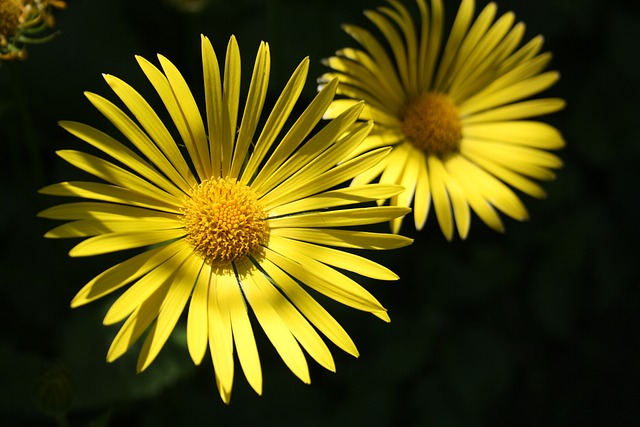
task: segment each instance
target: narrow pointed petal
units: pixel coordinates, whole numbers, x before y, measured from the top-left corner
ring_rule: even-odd
[[[412,243],[412,239],[402,236],[385,233],[380,233],[350,230],[311,228],[279,228],[272,230],[273,235],[314,243],[330,246],[349,248],[368,249],[378,250],[393,249],[404,247]]]
[[[144,137],[132,139],[132,142],[181,189],[185,190],[189,187],[195,185],[195,178],[179,150],[177,145],[165,125],[145,99],[127,83],[111,75],[104,75],[105,80],[134,116],[152,140],[152,144]]]
[[[161,264],[143,276],[114,302],[104,317],[103,323],[106,325],[117,323],[133,312],[137,308],[143,304],[150,296],[166,283],[171,284],[174,273],[183,263],[188,257],[190,252],[188,248],[182,247],[181,251],[166,260]]]
[[[240,364],[247,380],[256,393],[262,394],[262,372],[254,335],[252,327],[250,323],[244,298],[240,289],[240,284],[234,274],[225,274],[218,277],[217,288],[217,295],[219,304],[227,307],[231,321],[233,333],[233,337]]]
[[[162,304],[169,288],[168,282],[166,282],[161,286],[145,300],[142,303],[129,317],[125,322],[114,339],[107,353],[107,361],[112,362],[124,354],[140,337],[157,317]]]
[[[112,233],[95,236],[83,241],[70,250],[69,255],[73,257],[88,256],[113,252],[168,242],[184,236],[186,232],[182,229],[170,229],[172,230]]]
[[[231,315],[227,298],[225,296],[228,290],[219,288],[221,283],[229,283],[224,279],[221,280],[216,274],[212,274],[209,290],[208,299],[208,330],[209,346],[212,360],[214,367],[216,379],[221,396],[227,404],[230,397],[234,375],[233,342],[233,337]],[[231,286],[238,286],[234,282]]]
[[[264,43],[261,43],[256,59],[246,102],[237,139],[232,158],[231,169],[228,176],[235,177],[239,177],[243,166],[246,160],[249,147],[252,142],[265,101],[270,71],[270,57],[268,45]]]
[[[374,297],[361,286],[351,279],[335,270],[309,257],[296,252],[287,246],[286,242],[273,239],[275,242],[271,246],[275,249],[267,251],[267,258],[291,275],[316,290],[341,303],[363,311],[371,312],[376,315],[380,312],[387,312]]]
[[[41,194],[72,197],[77,197],[140,207],[177,214],[180,213],[180,207],[172,203],[159,199],[153,198],[146,194],[120,187],[101,183],[85,182],[63,182],[47,186],[39,190]]]
[[[421,152],[415,154],[415,160],[418,164],[418,173],[414,198],[413,212],[415,225],[417,230],[422,230],[426,222],[429,213],[431,202],[431,185],[429,177],[427,162],[425,155]]]
[[[110,268],[97,276],[84,286],[76,295],[71,302],[71,307],[77,307],[86,304],[102,297],[143,276],[173,256],[180,250],[182,242],[175,242],[168,245],[163,246],[144,252],[133,257]]]
[[[280,317],[273,305],[277,301],[270,301],[269,295],[264,293],[268,286],[260,286],[256,283],[261,281],[260,273],[245,262],[240,262],[238,274],[241,278],[241,285],[245,296],[265,333],[282,359],[292,372],[304,383],[310,383],[310,377],[307,363],[303,352],[287,326]],[[281,312],[285,310],[279,306]]]
[[[203,262],[202,269],[197,278],[189,306],[187,321],[187,347],[194,364],[199,365],[202,361],[205,355],[207,347],[209,334],[209,285],[211,278],[211,267],[207,264]]]
[[[282,129],[292,110],[303,88],[307,76],[309,65],[309,59],[305,58],[296,69],[282,92],[266,122],[240,179],[242,181],[247,182],[252,181],[257,172],[258,167],[272,147],[274,142]]]
[[[192,159],[194,163],[200,165],[200,168],[203,172],[202,178],[211,176],[211,170],[209,148],[208,140],[200,112],[195,100],[186,82],[181,74],[174,64],[162,55],[158,55],[158,58],[174,95],[184,120],[184,130],[188,136],[185,140],[186,147],[191,147]]]
[[[187,302],[191,294],[202,266],[203,262],[201,258],[195,255],[191,255],[184,261],[182,265],[175,269],[175,273],[166,296],[161,307],[154,329],[149,333],[144,342],[140,351],[137,364],[137,372],[143,371],[153,362],[173,331],[180,316],[183,312]]]

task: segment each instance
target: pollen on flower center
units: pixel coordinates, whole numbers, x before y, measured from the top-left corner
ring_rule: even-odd
[[[246,185],[233,179],[223,178],[205,180],[194,189],[189,198],[185,202],[182,212],[184,225],[188,233],[185,239],[204,260],[211,265],[216,266],[224,265],[254,253],[268,240],[269,232],[265,211],[260,204],[254,191]]]
[[[457,108],[446,94],[437,92],[427,92],[416,98],[407,105],[403,117],[401,130],[415,147],[428,153],[442,156],[458,150],[462,136],[462,128]]]

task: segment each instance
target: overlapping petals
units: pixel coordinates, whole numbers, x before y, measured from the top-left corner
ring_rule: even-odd
[[[441,0],[417,0],[417,25],[411,11],[398,0],[389,0],[388,5],[364,12],[382,36],[378,37],[366,29],[346,24],[344,28],[362,47],[341,49],[324,63],[333,70],[320,77],[320,88],[336,77],[341,80],[337,91],[344,98],[335,100],[324,115],[332,119],[362,100],[367,103],[359,120],[375,120],[374,128],[365,141],[352,155],[390,144],[394,146],[392,153],[371,169],[356,177],[352,185],[362,185],[378,178],[381,183],[403,185],[407,190],[389,199],[392,206],[412,206],[416,229],[423,229],[432,205],[444,236],[451,240],[455,230],[464,239],[469,234],[472,210],[485,224],[498,231],[504,231],[504,226],[498,211],[518,220],[527,220],[528,212],[513,189],[538,198],[545,197],[545,191],[536,181],[554,179],[554,170],[562,166],[561,159],[548,151],[562,148],[565,142],[556,128],[531,118],[558,111],[564,107],[564,100],[556,98],[528,99],[552,86],[560,78],[556,71],[544,71],[551,59],[551,54],[542,51],[542,37],[538,36],[521,46],[525,28],[524,23],[516,23],[514,13],[507,13],[498,17],[496,4],[490,3],[474,18],[475,0],[462,0],[448,38],[444,39],[444,10]],[[462,134],[458,149],[444,155],[417,148],[402,131],[403,115],[408,104],[424,93],[444,93],[457,108]],[[403,220],[400,216],[391,222],[392,231],[398,233]]]
[[[144,97],[124,81],[106,74],[104,78],[128,112],[100,95],[86,93],[88,100],[119,130],[126,143],[86,124],[71,122],[60,123],[67,131],[99,150],[103,157],[69,149],[57,152],[63,159],[97,178],[102,182],[63,182],[43,188],[40,193],[81,199],[41,211],[41,217],[69,221],[47,233],[50,238],[84,238],[69,253],[73,256],[87,256],[138,248],[142,251],[99,274],[82,288],[71,303],[74,308],[123,289],[103,320],[108,325],[124,321],[106,356],[110,362],[121,356],[146,332],[136,367],[142,372],[154,361],[186,310],[187,347],[194,363],[200,364],[209,349],[220,394],[225,403],[230,399],[234,374],[234,352],[248,381],[257,393],[262,393],[262,374],[254,332],[256,320],[287,366],[304,382],[311,382],[305,352],[325,368],[335,371],[335,364],[323,336],[347,353],[358,356],[356,346],[341,325],[313,298],[316,293],[388,321],[387,311],[373,295],[354,280],[352,273],[380,280],[396,280],[398,275],[374,261],[349,251],[353,249],[385,250],[406,246],[411,240],[391,234],[362,230],[360,226],[395,220],[411,211],[407,207],[379,206],[376,202],[402,194],[402,187],[395,184],[366,184],[344,188],[340,185],[378,165],[391,151],[383,145],[352,155],[361,146],[374,124],[357,121],[365,106],[356,102],[314,134],[314,129],[333,100],[338,81],[330,81],[286,130],[286,126],[306,80],[309,62],[306,58],[296,69],[271,110],[264,114],[270,68],[269,47],[263,43],[259,47],[244,108],[240,109],[240,53],[234,37],[230,40],[222,68],[209,40],[203,36],[204,117],[184,78],[169,60],[159,55],[159,68],[141,57],[135,58],[162,101],[170,120],[161,117]],[[223,265],[213,264],[195,253],[188,241],[183,219],[184,203],[202,181],[219,178],[232,179],[251,188],[265,212],[270,237],[257,251]],[[180,138],[173,138],[173,127]]]

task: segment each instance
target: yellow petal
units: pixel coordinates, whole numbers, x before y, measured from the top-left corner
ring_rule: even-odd
[[[406,56],[407,66],[406,64],[407,74],[405,88],[409,98],[413,98],[419,94],[418,71],[417,63],[418,59],[418,43],[416,31],[411,14],[399,1],[391,1],[390,4],[395,9],[380,6],[379,10],[388,16],[397,24],[401,31],[404,42],[400,41],[400,44],[406,44]],[[396,61],[399,62],[400,55],[396,55]]]
[[[277,145],[265,164],[258,173],[252,184],[252,188],[260,195],[270,189],[263,187],[274,174],[278,173],[281,166],[296,150],[315,127],[332,101],[338,82],[337,78],[323,88],[291,127],[287,133]]]
[[[475,0],[463,0],[459,8],[441,58],[439,62],[438,69],[434,83],[434,89],[444,90],[444,80],[449,74],[460,45],[466,35],[472,19],[475,7]]]
[[[420,170],[423,167],[421,163],[423,160],[418,156],[416,156],[410,151],[407,156],[403,172],[402,173],[399,184],[405,188],[404,192],[398,194],[392,202],[392,205],[409,207],[412,203],[414,196]],[[391,223],[391,229],[393,233],[398,234],[404,217],[395,218]]]
[[[223,110],[223,96],[223,92],[219,65],[217,57],[209,39],[201,34],[201,52],[203,64],[204,87],[207,122],[207,132],[209,137],[213,144],[210,143],[210,159],[213,178],[222,177],[222,144],[230,144],[230,141],[225,141],[228,137],[225,126],[229,124],[223,124],[224,119]]]
[[[383,147],[396,145],[406,140],[402,132],[394,131],[384,131],[378,132],[374,123],[374,128],[360,145],[345,158],[344,161],[354,158],[363,153]]]
[[[171,284],[175,273],[192,251],[186,245],[182,245],[180,251],[169,257],[161,264],[146,274],[128,289],[113,303],[103,319],[103,324],[107,325],[116,323],[122,320],[140,306],[158,289],[166,283]]]
[[[411,244],[412,239],[402,236],[385,233],[379,233],[362,231],[321,228],[279,228],[271,230],[272,235],[314,243],[331,246],[350,248],[379,250],[400,248]]]
[[[525,33],[525,25],[520,22],[513,26],[507,35],[489,52],[485,55],[479,58],[477,63],[467,71],[464,78],[458,77],[455,89],[452,86],[450,94],[454,103],[458,104],[484,88],[495,80],[499,76],[509,71],[501,66],[509,57],[519,45]]]
[[[144,220],[148,218],[161,219],[177,219],[176,214],[141,208],[119,204],[95,202],[73,202],[54,206],[46,209],[38,213],[38,217],[62,220],[82,220],[93,219],[102,221],[119,220],[134,218],[138,220]]]
[[[281,239],[273,238],[270,242],[270,249],[267,250],[266,257],[285,271],[306,285],[327,296],[343,304],[363,311],[370,312],[379,317],[378,312],[387,312],[372,295],[356,282],[332,268],[304,255],[297,253]]]
[[[265,209],[269,210],[278,206],[316,194],[338,185],[346,182],[358,174],[366,170],[379,162],[389,153],[390,149],[386,148],[382,148],[372,152],[366,153],[355,159],[350,160],[332,168],[324,173],[313,174],[310,168],[304,169],[293,177],[283,183],[273,191],[273,195],[266,196],[262,202]],[[321,167],[323,166],[318,164],[312,167]]]
[[[296,251],[303,255],[307,256],[328,265],[356,273],[360,275],[380,280],[397,280],[398,276],[390,270],[385,267],[370,260],[344,251],[299,241],[289,239],[285,239],[288,251]],[[274,237],[279,235],[275,232]]]
[[[161,286],[142,303],[129,317],[125,322],[114,339],[107,353],[107,361],[112,362],[124,354],[148,328],[158,315],[161,306],[169,287],[169,283],[165,283]]]
[[[324,88],[325,84],[333,80],[340,80],[340,85],[338,89],[340,94],[347,96],[353,100],[363,100],[369,105],[376,108],[377,110],[384,111],[390,114],[395,114],[396,110],[383,100],[391,98],[395,99],[403,95],[390,93],[379,81],[380,76],[376,74],[368,67],[364,63],[340,56],[334,56],[322,60],[322,64],[336,71],[323,74],[318,80],[319,84],[319,89]],[[340,108],[336,104],[337,109],[331,108],[325,116],[325,118],[333,118],[345,110]],[[361,56],[369,56],[361,52]],[[360,96],[352,96],[352,95],[360,94]]]
[[[470,92],[464,90],[470,86],[470,81],[479,80],[484,80],[482,77],[496,74],[489,67],[497,62],[496,57],[504,47],[501,43],[507,35],[515,20],[515,16],[511,11],[501,16],[488,28],[490,21],[486,21],[483,34],[472,34],[473,28],[467,36],[458,57],[458,65],[457,72],[451,82],[449,94],[455,103],[467,97]],[[478,18],[474,27],[479,23],[483,14],[491,8],[486,7]],[[492,12],[491,21],[496,11],[494,6]],[[511,46],[516,47],[512,42]]]
[[[358,352],[352,340],[339,324],[322,306],[288,275],[268,259],[261,260],[261,266],[272,279],[276,285],[305,317],[320,331],[335,344],[346,352],[354,356],[358,357]]]
[[[295,201],[273,208],[269,212],[269,216],[274,217],[283,215],[347,205],[388,199],[404,191],[404,187],[396,185],[370,184],[366,184],[361,186],[344,188],[337,190],[331,190]]]
[[[382,206],[378,207],[373,207],[346,209],[342,209],[334,211],[318,212],[312,212],[295,215],[269,219],[269,227],[273,229],[283,227],[338,227],[373,224],[388,221],[399,216],[405,215],[411,211],[409,208],[388,206]]]
[[[169,230],[140,232],[110,233],[89,238],[80,243],[70,250],[69,255],[74,257],[79,256],[89,256],[152,245],[167,242],[184,236],[186,232],[182,229],[173,229]]]
[[[262,196],[276,186],[300,171],[303,168],[312,160],[320,156],[330,147],[336,144],[336,142],[356,121],[363,106],[363,103],[358,103],[335,119],[331,121],[315,135],[305,143],[283,164],[261,183],[258,194]],[[345,142],[357,143],[357,141],[350,139],[346,139]]]
[[[413,213],[415,225],[417,230],[422,230],[426,222],[429,213],[431,202],[431,195],[430,184],[425,154],[416,150],[415,156],[413,158],[418,165],[418,175],[416,179],[416,188],[414,198]]]
[[[51,238],[67,238],[93,236],[102,234],[117,233],[142,232],[178,229],[183,227],[182,222],[176,219],[162,218],[147,218],[144,220],[137,220],[134,218],[128,218],[125,220],[82,220],[70,222],[57,227],[46,233],[44,237]]]
[[[512,190],[499,180],[477,166],[461,157],[461,161],[468,162],[467,171],[471,179],[475,181],[478,188],[490,203],[503,212],[513,218],[522,221],[528,219],[528,214],[526,208],[518,197],[514,194]]]
[[[287,298],[285,298],[271,282],[272,278],[268,278],[261,273],[250,275],[254,280],[257,287],[261,293],[260,297],[271,307],[282,321],[284,325],[291,333],[304,349],[321,365],[327,369],[335,372],[335,364],[330,351],[320,336],[309,322]]]
[[[464,127],[464,137],[481,140],[494,141],[543,149],[561,149],[564,145],[564,140],[558,130],[552,126],[545,123],[532,121],[506,121],[498,122],[468,125]]]
[[[462,42],[457,50],[451,69],[448,72],[446,77],[442,82],[441,90],[446,88],[450,93],[455,78],[465,74],[467,63],[471,63],[474,65],[478,58],[475,55],[477,51],[483,50],[481,41],[486,37],[486,33],[490,26],[496,14],[497,6],[493,3],[489,3],[480,13],[472,25],[465,34]]]
[[[382,33],[389,44],[394,55],[395,63],[397,67],[399,76],[405,91],[408,92],[413,92],[409,76],[409,65],[413,68],[415,64],[408,64],[408,58],[407,49],[405,49],[405,43],[391,23],[381,14],[372,10],[366,10],[364,13],[378,28]]]
[[[449,176],[445,169],[444,173],[446,189],[450,200],[458,233],[463,240],[467,238],[469,232],[471,219],[469,206],[467,202],[465,194],[456,181]]]
[[[162,190],[141,177],[98,157],[74,150],[60,150],[56,153],[66,161],[74,166],[91,174],[107,182],[145,194],[157,199],[169,202],[174,206],[178,207],[182,204],[181,199],[167,192]]]
[[[371,69],[372,72],[380,76],[378,79],[380,86],[384,87],[388,93],[403,94],[404,92],[395,67],[388,55],[385,48],[366,30],[356,26],[348,25],[343,25],[343,30],[361,44],[369,54],[372,62],[375,64]],[[389,97],[389,104],[394,106],[401,107],[404,101],[403,96]],[[360,60],[365,66],[372,65]]]
[[[221,176],[229,176],[233,154],[233,146],[237,129],[237,120],[240,96],[241,80],[241,59],[237,42],[235,37],[231,36],[227,46],[225,62],[223,89],[223,106],[228,107],[223,109],[223,120],[225,120],[224,112],[227,112],[228,125],[222,128],[229,134],[223,136],[221,143],[222,155],[222,169]],[[260,48],[256,60],[261,56],[262,47]]]
[[[550,180],[555,178],[555,174],[549,169],[555,169],[562,166],[562,162],[558,157],[551,153],[537,149],[498,142],[486,141],[479,141],[465,138],[461,146],[461,153],[467,157],[481,158],[487,161],[500,165],[524,175],[543,180]]]
[[[189,308],[187,322],[187,341],[188,351],[195,365],[199,365],[203,359],[207,348],[209,333],[209,321],[208,317],[209,309],[209,283],[212,277],[211,268],[208,264],[202,263],[202,269],[197,277]]]
[[[49,195],[76,197],[103,201],[135,206],[167,212],[176,214],[180,214],[180,207],[160,199],[153,198],[139,192],[116,186],[100,183],[75,181],[77,182],[63,182],[47,186],[38,191],[39,193]]]
[[[407,160],[411,150],[408,148],[408,144],[400,144],[393,148],[388,156],[387,165],[380,178],[379,182],[382,184],[400,184],[405,168]]]
[[[502,166],[494,161],[471,153],[465,153],[465,155],[472,161],[480,166],[488,172],[510,185],[534,197],[540,198],[544,198],[546,194],[544,190],[537,184],[512,170]]]
[[[337,99],[333,100],[323,115],[323,119],[335,119],[349,109],[356,105],[361,103],[361,101],[354,99]],[[338,77],[331,80],[334,81],[339,81]]]
[[[505,121],[523,119],[547,114],[561,110],[565,107],[565,101],[558,98],[547,98],[524,101],[496,108],[491,109],[462,118],[462,123],[465,128],[470,125],[485,122]]]
[[[418,92],[425,92],[432,88],[435,68],[438,61],[436,59],[441,49],[441,44],[443,28],[443,6],[441,0],[431,0],[431,18],[429,21],[429,10],[426,5],[424,0],[419,0],[418,5],[421,17],[421,27],[420,42],[418,56]]]
[[[156,90],[176,127],[188,152],[200,180],[205,180],[208,176],[203,160],[209,165],[210,161],[208,151],[204,152],[198,151],[206,141],[201,140],[204,132],[200,114],[192,110],[194,104],[190,102],[191,93],[179,72],[167,59],[159,55],[160,61],[167,75],[163,74],[158,68],[142,57],[136,55],[136,60],[150,82]],[[185,93],[176,93],[177,90],[185,91]],[[189,117],[184,116],[189,113]],[[196,124],[199,119],[200,124]]]
[[[270,61],[269,48],[266,43],[261,42],[256,58],[246,103],[244,109],[237,140],[232,159],[231,169],[229,173],[229,177],[239,177],[242,168],[245,163],[250,144],[253,142],[253,137],[260,118],[266,96],[270,71]]]
[[[544,38],[540,34],[532,39],[515,52],[505,59],[500,65],[500,71],[502,75],[506,74],[532,59],[536,57],[542,48]],[[547,61],[550,57],[546,54],[543,54],[543,57],[547,57]]]
[[[503,81],[497,80],[486,88],[463,102],[459,106],[459,111],[462,116],[468,115],[500,106],[529,97],[545,90],[552,86],[559,78],[559,73],[555,72],[547,72],[528,78],[522,78],[518,75],[518,80],[512,83],[503,85]]]
[[[241,176],[240,180],[244,182],[248,182],[252,181],[257,172],[258,167],[262,162],[265,157],[271,150],[273,144],[286,122],[304,86],[308,72],[309,60],[307,56],[298,66],[290,78],[269,115]]]
[[[165,173],[169,179],[185,191],[196,184],[195,179],[176,143],[164,124],[149,104],[138,92],[125,82],[111,75],[104,75],[105,80],[135,117],[153,141],[153,145],[145,138],[132,140],[133,144],[140,144],[138,147],[141,151],[145,155]]]
[[[234,273],[218,275],[217,290],[218,303],[228,307],[229,314],[233,331],[233,336],[240,364],[247,380],[251,386],[258,394],[262,394],[262,376],[260,362],[255,339],[248,315],[244,299],[240,289],[240,285],[237,280]]]
[[[383,158],[376,164],[372,166],[355,176],[349,185],[356,187],[360,186],[365,185],[373,181],[381,175],[386,169],[389,164],[389,154]],[[396,147],[393,147],[389,153],[390,155]]]
[[[82,123],[64,121],[59,123],[63,128],[75,136],[99,149],[131,169],[150,182],[177,198],[182,198],[189,187],[184,183],[181,191],[175,184],[156,171],[153,167],[134,152],[108,135]],[[116,122],[119,129],[131,140],[147,138],[142,131],[121,111],[108,101],[93,94],[86,94],[95,106],[104,105],[100,109],[112,122]],[[183,181],[177,173],[173,178]],[[149,145],[153,144],[148,140]]]
[[[430,189],[433,199],[433,204],[441,230],[446,238],[449,242],[453,236],[453,220],[450,200],[446,189],[445,178],[444,176],[445,172],[441,160],[435,156],[431,155],[427,157],[429,174]]]
[[[94,278],[81,289],[76,295],[71,302],[71,307],[75,308],[93,301],[114,291],[146,274],[170,258],[178,252],[184,243],[179,241],[170,244],[146,251],[114,266],[106,270]]]
[[[310,383],[309,372],[305,357],[298,343],[291,333],[286,323],[280,318],[279,313],[285,311],[284,307],[278,306],[278,312],[274,307],[275,302],[273,294],[265,294],[269,285],[260,286],[256,283],[265,279],[260,277],[261,273],[247,264],[245,259],[239,263],[238,273],[241,278],[242,290],[265,333],[282,359],[292,372],[305,383]]]
[[[184,309],[195,284],[202,265],[203,261],[198,255],[192,255],[186,259],[182,265],[175,270],[171,282],[170,287],[164,299],[154,328],[147,336],[140,351],[137,364],[137,371],[140,372],[145,370],[155,359],[169,337]]]
[[[178,111],[183,117],[178,126],[186,146],[197,169],[201,169],[201,179],[211,176],[211,171],[209,147],[208,139],[205,130],[203,120],[195,100],[185,80],[174,64],[162,55],[158,55],[158,58],[177,103]]]
[[[233,345],[233,339],[232,326],[228,302],[224,296],[226,291],[220,288],[220,279],[216,274],[212,274],[208,298],[208,316],[209,346],[217,383],[220,394],[225,403],[229,402],[233,382],[234,372]],[[230,285],[237,286],[237,282]]]
[[[462,189],[469,204],[476,214],[489,226],[493,229],[500,232],[504,232],[504,227],[498,215],[492,207],[480,188],[478,188],[477,183],[474,179],[473,174],[468,172],[472,164],[463,160],[461,156],[452,156],[446,163],[446,167],[447,171],[460,187]]]

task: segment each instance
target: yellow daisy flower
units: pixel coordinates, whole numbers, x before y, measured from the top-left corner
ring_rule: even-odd
[[[352,157],[377,147],[393,145],[393,152],[381,162],[352,180],[355,187],[370,182],[380,175],[380,183],[404,185],[406,191],[390,199],[390,204],[396,206],[413,206],[415,227],[419,230],[424,227],[432,201],[441,230],[448,240],[452,239],[455,225],[461,238],[467,238],[471,221],[470,208],[491,228],[503,232],[503,224],[496,209],[517,220],[525,220],[528,216],[526,208],[509,186],[540,199],[546,194],[536,180],[554,179],[553,169],[561,167],[561,159],[547,151],[561,148],[565,144],[561,135],[554,127],[529,118],[561,110],[565,102],[555,98],[524,100],[554,85],[560,75],[554,71],[542,72],[551,59],[550,53],[540,53],[543,39],[540,35],[519,48],[525,29],[524,23],[515,23],[514,13],[506,13],[495,20],[497,8],[494,3],[487,5],[473,21],[475,0],[463,0],[446,43],[443,39],[444,18],[442,0],[432,0],[430,9],[424,0],[417,0],[420,24],[416,27],[409,10],[398,1],[390,0],[388,6],[366,11],[366,15],[380,31],[389,49],[365,29],[350,24],[343,27],[364,49],[344,48],[325,61],[334,70],[320,77],[320,87],[337,76],[341,81],[337,92],[347,98],[335,100],[324,117],[333,118],[363,99],[367,103],[360,120],[375,120],[374,129]],[[391,221],[392,232],[399,232],[403,217]]]
[[[378,207],[374,201],[395,196],[403,189],[396,185],[367,185],[338,189],[338,185],[372,167],[388,154],[389,148],[374,149],[343,163],[338,161],[361,143],[372,127],[371,122],[355,124],[364,105],[356,104],[313,135],[309,136],[333,99],[338,81],[329,82],[281,137],[280,135],[308,76],[308,57],[299,64],[258,133],[271,68],[268,44],[260,44],[242,117],[239,121],[240,53],[235,38],[229,40],[223,74],[209,39],[202,37],[202,46],[206,123],[184,78],[170,61],[159,55],[160,69],[138,56],[138,63],[160,97],[181,137],[178,143],[148,102],[126,82],[107,74],[105,80],[133,117],[100,95],[86,93],[88,100],[130,141],[131,147],[92,127],[76,122],[61,122],[62,128],[111,157],[115,162],[74,150],[60,150],[59,157],[106,182],[63,182],[45,187],[40,193],[89,199],[48,208],[39,215],[49,219],[72,220],[46,233],[49,238],[88,238],[71,249],[70,256],[89,256],[142,247],[144,251],[104,271],[81,289],[70,304],[75,308],[129,285],[103,318],[106,326],[126,320],[111,345],[106,359],[111,362],[123,354],[148,330],[139,354],[137,370],[142,371],[153,362],[188,305],[186,324],[187,347],[193,362],[199,365],[209,347],[220,396],[229,402],[234,374],[234,349],[247,380],[259,395],[262,390],[262,373],[249,308],[287,366],[305,383],[310,383],[308,366],[301,347],[324,368],[335,370],[333,358],[318,331],[347,353],[358,356],[356,347],[343,328],[311,295],[316,292],[388,321],[387,311],[371,294],[350,277],[352,273],[381,280],[397,280],[395,273],[372,261],[342,249],[390,249],[408,245],[412,240],[387,233],[361,231],[351,226],[380,223],[408,213],[407,207]]]

